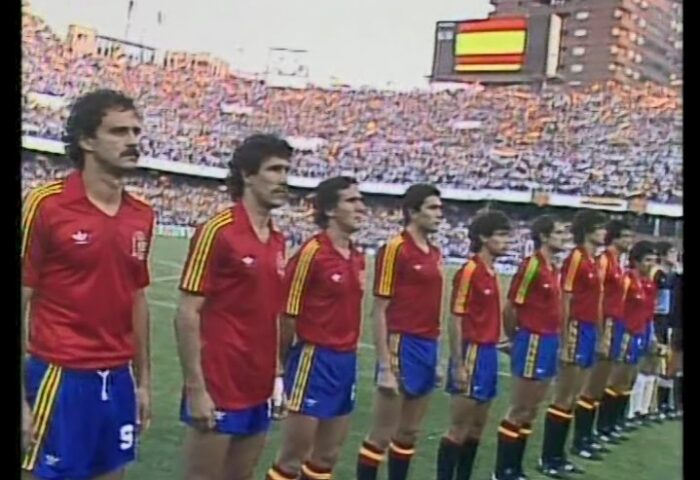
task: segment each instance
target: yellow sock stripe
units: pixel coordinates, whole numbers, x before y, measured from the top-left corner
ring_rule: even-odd
[[[532,333],[528,341],[528,348],[526,358],[526,362],[524,374],[525,377],[530,378],[534,376],[535,366],[536,366],[539,347],[539,335]]]
[[[57,395],[59,388],[62,369],[58,367],[51,365],[47,370],[40,387],[40,393],[34,406],[33,415],[36,438],[32,446],[25,456],[22,468],[26,470],[33,470],[46,433],[49,421]]]
[[[22,234],[21,253],[21,257],[24,257],[31,237],[31,228],[36,218],[39,206],[44,199],[52,195],[60,193],[63,189],[62,182],[56,182],[31,192],[26,199],[22,219],[21,228]]]
[[[460,277],[457,287],[457,293],[454,297],[453,313],[464,314],[467,312],[467,307],[466,302],[471,284],[471,279],[475,270],[477,265],[475,261],[470,260],[465,266]]]
[[[469,344],[466,357],[467,357],[466,365],[467,379],[467,385],[466,394],[467,396],[471,395],[472,391],[472,383],[474,371],[476,367],[476,363],[478,354],[478,346],[474,343]]]
[[[532,434],[533,430],[529,428],[520,428],[519,430],[519,434],[522,436],[527,436]]]
[[[612,397],[617,397],[618,395],[616,391],[614,389],[610,388],[606,388],[604,392]]]
[[[314,346],[310,345],[304,345],[302,353],[300,363],[295,376],[294,385],[292,393],[292,398],[290,402],[290,410],[296,411],[300,410],[306,388],[314,354]]]
[[[188,258],[183,277],[182,287],[186,289],[194,290],[201,286],[202,275],[204,268],[209,256],[215,235],[221,226],[231,222],[233,219],[230,211],[225,211],[217,215],[205,224],[202,229]]]
[[[376,461],[381,463],[384,459],[384,455],[380,454],[377,453],[370,450],[365,447],[361,447],[360,451],[360,455]]]
[[[588,410],[592,410],[596,407],[594,405],[583,400],[579,399],[576,404]]]
[[[294,477],[290,478],[284,476],[277,472],[274,468],[270,468],[267,472],[267,477],[272,480],[294,480]]]
[[[299,260],[296,266],[286,306],[286,313],[292,315],[299,315],[301,304],[301,298],[313,258],[320,248],[320,244],[315,240],[311,240],[303,249],[300,254]]]
[[[315,472],[309,468],[306,464],[303,464],[301,469],[304,475],[308,476],[312,480],[331,480],[332,476],[332,473],[319,473]]]
[[[397,376],[400,372],[400,347],[401,335],[397,333],[392,333],[394,334],[390,334],[390,365],[392,372]]]
[[[378,293],[385,296],[391,294],[393,285],[398,255],[401,246],[403,242],[403,238],[399,236],[393,239],[386,245],[381,269],[378,273],[380,276],[379,288]]]
[[[504,427],[500,426],[499,425],[498,432],[500,433],[511,438],[515,438],[515,439],[519,438],[519,434],[518,432],[514,432]]]
[[[549,414],[570,420],[573,419],[573,415],[563,412],[557,409],[551,408],[550,407],[547,411]]]
[[[401,455],[411,456],[415,454],[415,449],[413,448],[408,449],[397,446],[394,442],[390,442],[390,444],[389,448],[396,453],[400,454]]]

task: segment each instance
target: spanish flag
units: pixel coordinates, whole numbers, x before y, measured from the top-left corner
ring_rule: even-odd
[[[522,69],[525,59],[527,24],[527,19],[523,17],[510,17],[464,22],[458,25],[455,46],[455,70],[459,72],[518,71]]]

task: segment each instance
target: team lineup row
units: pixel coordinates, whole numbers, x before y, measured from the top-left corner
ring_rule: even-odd
[[[174,322],[184,384],[180,416],[186,428],[184,479],[252,479],[272,418],[282,419],[282,444],[267,479],[330,479],[348,430],[354,403],[366,260],[350,241],[367,214],[355,179],[335,176],[320,183],[315,192],[315,221],[320,230],[287,261],[284,237],[270,222],[270,212],[287,202],[287,176],[294,151],[283,139],[270,135],[253,135],[237,148],[230,163],[230,191],[236,206],[216,214],[196,229],[180,280],[181,294]],[[68,153],[78,169],[67,178],[32,190],[24,201],[22,224],[22,313],[29,323],[23,400],[24,474],[37,479],[119,479],[135,456],[137,437],[149,426],[151,397],[150,334],[146,295],[154,222],[153,209],[123,190],[123,178],[137,167],[141,122],[132,100],[118,92],[103,90],[84,95],[74,103],[66,126]],[[514,394],[511,407],[500,426],[494,479],[523,479],[522,459],[532,422],[553,378],[557,378],[553,402],[546,414],[540,472],[554,479],[583,471],[567,459],[564,446],[572,417],[577,416],[572,452],[588,460],[600,457],[602,439],[614,441],[624,417],[639,358],[657,350],[651,325],[655,313],[657,248],[649,242],[635,243],[629,226],[592,211],[579,211],[572,224],[544,215],[531,226],[537,252],[522,263],[510,287],[504,309],[492,261],[508,249],[509,219],[498,211],[485,211],[473,219],[469,231],[473,255],[453,277],[446,390],[451,394],[451,415],[437,454],[437,480],[469,479],[490,404],[497,392],[497,352],[502,326],[509,341]],[[381,248],[375,260],[373,328],[377,361],[374,421],[358,452],[357,480],[373,480],[386,453],[390,480],[406,479],[429,398],[440,378],[438,353],[443,277],[440,251],[428,239],[442,222],[441,192],[429,184],[410,186],[403,199],[404,231]],[[576,246],[559,271],[553,259],[563,251],[572,234]],[[618,256],[629,251],[630,269],[622,267]],[[598,409],[598,438],[591,432]],[[595,249],[606,245],[605,252],[595,259]]]

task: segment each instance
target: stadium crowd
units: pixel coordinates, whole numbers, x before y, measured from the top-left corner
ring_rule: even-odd
[[[682,197],[681,99],[675,92],[651,85],[635,89],[611,83],[580,89],[552,85],[538,92],[522,87],[476,87],[468,90],[392,92],[368,89],[268,88],[264,82],[231,76],[222,79],[197,71],[167,69],[157,64],[123,65],[117,60],[93,56],[76,57],[41,18],[28,14],[23,15],[22,63],[23,134],[61,140],[70,100],[99,86],[118,89],[137,99],[144,116],[145,131],[141,146],[143,155],[201,165],[222,166],[238,143],[252,132],[264,130],[307,140],[308,146],[297,153],[292,174],[318,178],[344,173],[365,181],[405,183],[428,181],[447,188],[537,190],[578,195],[623,196],[645,192],[651,201],[681,203]],[[42,101],[36,93],[59,100],[53,104]]]
[[[156,210],[159,225],[193,227],[203,222],[214,213],[231,205],[230,195],[225,184],[216,180],[206,180],[182,176],[157,174],[153,172],[144,172],[127,180],[129,191],[147,200]],[[356,237],[358,246],[374,251],[393,234],[398,232],[402,223],[402,213],[395,198],[389,200],[379,197],[371,197],[366,199],[369,209],[365,226]],[[311,200],[301,191],[294,191],[288,205],[274,212],[276,226],[286,234],[291,247],[296,247],[316,232],[319,228],[313,224]],[[445,223],[435,239],[446,257],[464,258],[468,255],[469,241],[467,237],[469,218],[474,214],[476,207],[460,204],[447,204],[445,210]],[[51,180],[65,177],[71,171],[71,165],[67,161],[57,162],[45,156],[25,153],[22,163],[22,186],[24,195],[33,188]],[[509,255],[501,260],[503,264],[515,266],[528,251],[528,234],[523,218],[515,218],[516,229],[513,236],[514,240]]]

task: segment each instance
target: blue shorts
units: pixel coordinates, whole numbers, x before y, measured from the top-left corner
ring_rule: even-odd
[[[522,328],[517,331],[512,345],[511,354],[511,371],[514,376],[527,379],[540,380],[549,379],[555,376],[557,372],[558,352],[560,339],[558,334],[542,335],[531,332]]]
[[[498,372],[498,352],[495,344],[478,344],[469,342],[465,342],[463,346],[463,361],[465,365],[467,373],[467,387],[466,391],[462,391],[458,390],[454,382],[453,373],[453,363],[454,359],[450,359],[450,367],[448,371],[446,386],[446,391],[451,394],[456,395],[465,395],[479,402],[490,402],[497,394]]]
[[[641,349],[641,355],[647,355],[651,353],[652,339],[654,335],[654,326],[653,322],[649,322],[646,327],[643,335]]]
[[[268,430],[271,422],[271,403],[268,401],[259,405],[248,408],[237,410],[221,410],[217,409],[215,412],[215,425],[214,430],[219,433],[235,436],[246,436],[255,435]],[[186,400],[186,396],[183,394],[180,411],[180,420],[188,425],[193,426]]]
[[[611,359],[618,363],[624,363],[632,365],[637,365],[642,352],[642,347],[644,343],[645,333],[636,335],[629,332],[625,329],[624,325],[621,321],[615,320],[613,330],[612,353]]]
[[[597,327],[595,323],[572,320],[568,324],[565,339],[561,349],[561,360],[566,363],[575,364],[584,369],[589,369],[594,365],[597,340]]]
[[[134,378],[129,365],[107,370],[95,370],[83,371],[71,370],[30,357],[26,365],[25,378],[26,398],[34,413],[34,420],[37,424],[37,440],[24,455],[22,469],[31,472],[33,476],[42,479],[57,479],[84,480],[120,469],[135,460],[137,439],[137,414]]]
[[[300,342],[291,348],[285,371],[284,384],[288,402],[289,411],[322,419],[328,419],[346,415],[352,412],[355,404],[357,369],[357,352],[339,352],[326,348]]]
[[[438,341],[400,333],[389,333],[389,340],[391,367],[405,396],[413,398],[429,394],[435,387],[437,380],[437,371],[439,354],[438,349]],[[377,377],[378,367],[375,371],[375,383]]]

